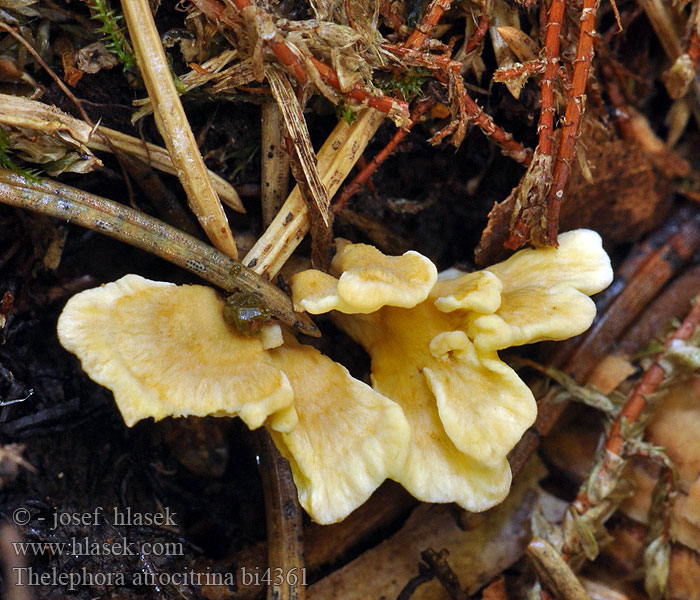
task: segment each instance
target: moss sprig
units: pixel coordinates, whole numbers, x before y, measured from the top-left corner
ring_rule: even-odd
[[[103,40],[108,51],[115,55],[122,64],[124,73],[125,72],[135,67],[135,58],[126,38],[125,32],[119,25],[119,21],[123,18],[122,15],[116,14],[114,10],[109,8],[106,0],[93,0],[92,7],[94,13],[92,18],[100,22],[100,27],[96,30],[105,36]]]

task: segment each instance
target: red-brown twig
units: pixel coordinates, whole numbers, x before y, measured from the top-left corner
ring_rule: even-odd
[[[384,18],[388,26],[390,26],[396,33],[400,34],[405,25],[397,13],[393,9],[392,2],[389,0],[384,0],[380,6],[380,13]]]
[[[548,245],[557,246],[558,223],[559,213],[564,193],[564,189],[568,180],[574,158],[576,142],[579,134],[579,127],[585,108],[585,92],[592,60],[594,55],[593,43],[596,34],[594,29],[599,0],[583,0],[581,16],[581,25],[576,56],[574,61],[573,88],[567,96],[567,105],[565,115],[562,121],[562,134],[547,201],[547,225],[546,230]]]
[[[525,63],[502,67],[498,69],[494,72],[493,79],[494,82],[503,82],[510,81],[531,76],[544,71],[545,65],[544,61],[537,59],[538,60],[529,61]]]
[[[313,57],[309,57],[311,62],[323,81],[341,93],[361,104],[365,104],[387,114],[402,115],[408,119],[408,104],[381,94],[374,94],[358,84],[349,90],[343,91],[336,73],[333,69],[321,61]],[[264,41],[280,62],[301,84],[305,84],[309,79],[306,66],[299,56],[293,51],[279,31],[275,29],[273,33],[267,35]],[[220,22],[228,26],[236,26],[226,11],[226,7],[217,0],[192,0],[195,5],[207,16],[215,21]],[[240,12],[261,11],[260,7],[254,6],[250,0],[231,0]]]
[[[552,157],[555,107],[554,102],[554,89],[556,77],[559,71],[559,53],[561,29],[564,16],[565,0],[552,0],[549,10],[546,14],[544,49],[545,70],[540,84],[541,92],[541,105],[538,126],[538,144],[535,152],[539,159],[530,168],[541,170],[536,176],[536,181],[545,183],[549,181]],[[528,207],[523,204],[513,216],[510,234],[504,245],[510,249],[516,249],[523,245],[528,239],[530,234],[530,227],[526,222],[525,211]],[[540,187],[535,198],[529,201],[535,205],[542,201],[545,188]],[[545,14],[546,4],[542,3],[541,15]]]
[[[700,233],[697,214],[689,210],[681,210],[658,231],[631,253],[616,273],[615,283],[602,294],[603,305],[595,322],[582,338],[563,344],[550,364],[572,375],[579,384],[583,384],[603,357],[609,353],[623,332],[700,247]],[[536,422],[511,452],[509,460],[514,475],[520,472],[527,460],[538,446],[542,437],[548,434],[566,406],[566,402],[552,403],[545,398],[540,400],[540,408]]]
[[[490,22],[490,9],[492,2],[491,0],[485,0],[477,26],[464,48],[463,55],[466,57],[481,44],[488,30]]]
[[[421,48],[432,32],[444,12],[450,8],[452,0],[432,0],[419,23],[406,41],[405,47],[417,49]]]
[[[504,130],[494,122],[490,116],[485,113],[464,89],[460,72],[461,64],[447,56],[429,54],[409,48],[384,43],[383,48],[393,53],[397,56],[417,66],[423,66],[436,71],[436,77],[442,79],[446,71],[457,87],[456,94],[460,103],[460,118],[473,122],[488,136],[501,146],[502,153],[527,166],[532,158],[532,151],[526,148],[514,139],[512,135]],[[452,132],[448,130],[442,132],[433,138],[433,142],[438,141]]]
[[[690,35],[686,52],[690,58],[694,67],[694,70],[696,70],[700,64],[700,33],[697,28],[693,28]]]
[[[554,101],[554,86],[559,64],[559,52],[561,27],[564,16],[565,0],[552,0],[547,19],[545,38],[545,71],[541,83],[541,107],[538,128],[539,139],[538,144],[538,152],[542,155],[551,156],[552,150],[553,125],[555,112]]]
[[[607,450],[617,455],[622,453],[625,439],[621,432],[623,420],[626,426],[634,423],[640,416],[647,404],[646,398],[654,393],[665,377],[666,373],[659,363],[663,353],[659,353],[655,358],[650,368],[646,371],[638,385],[634,389],[614,422],[605,446]],[[700,301],[696,301],[679,328],[670,336],[665,345],[667,349],[677,340],[687,340],[692,336],[695,329],[700,323]]]
[[[365,165],[350,183],[346,186],[338,199],[334,204],[333,209],[336,213],[342,210],[346,203],[370,178],[377,169],[393,152],[398,145],[409,132],[412,127],[428,109],[436,102],[432,99],[428,99],[419,102],[412,112],[409,126],[398,130],[389,142],[369,163]],[[403,47],[408,49],[419,50],[428,38],[445,10],[449,9],[452,0],[433,0],[426,11],[420,23],[404,43]]]
[[[398,145],[409,132],[412,127],[429,108],[435,103],[435,99],[429,98],[418,103],[411,114],[411,123],[408,128],[398,129],[392,138],[384,148],[367,163],[355,177],[345,188],[337,200],[333,205],[333,211],[337,213],[342,210],[346,203],[354,194],[358,192],[374,173],[381,164],[390,156]]]

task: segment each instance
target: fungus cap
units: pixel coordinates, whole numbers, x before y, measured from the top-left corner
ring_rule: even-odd
[[[511,483],[507,455],[536,417],[536,404],[531,392],[510,367],[498,359],[497,349],[543,339],[562,339],[580,333],[590,325],[596,308],[587,295],[602,290],[613,279],[609,261],[597,233],[582,230],[560,235],[558,249],[524,250],[488,270],[454,276],[437,281],[426,299],[409,308],[386,306],[370,314],[341,314],[353,311],[336,311],[334,321],[367,350],[372,360],[372,387],[401,405],[411,427],[411,439],[407,459],[391,476],[421,500],[435,502],[456,502],[470,511],[484,510],[503,500]],[[344,268],[360,269],[362,263],[359,257],[349,265],[335,259],[333,267],[342,280]],[[295,288],[295,281],[291,282],[296,300],[303,301],[305,290]]]
[[[272,439],[284,457],[289,461],[301,504],[314,520],[322,524],[337,522],[364,503],[374,490],[403,464],[408,450],[410,428],[402,410],[397,404],[351,376],[347,369],[328,358],[313,347],[297,343],[290,335],[283,345],[269,352],[274,364],[287,374],[295,393],[295,408],[299,418],[298,425],[288,432],[271,431]]]
[[[149,417],[159,420],[168,416],[198,416],[215,415],[240,416],[251,429],[261,426],[268,417],[291,406],[293,399],[292,388],[285,374],[272,364],[259,340],[239,334],[226,325],[221,315],[223,304],[212,288],[194,285],[181,286],[148,280],[136,275],[127,275],[119,280],[78,294],[69,300],[58,321],[58,334],[62,345],[80,358],[83,368],[93,380],[110,389],[127,425],[131,426],[141,419]],[[294,425],[295,417],[287,410],[283,419],[274,420],[275,426],[289,428]]]
[[[564,340],[579,334],[589,328],[596,314],[595,303],[587,296],[600,292],[612,282],[613,274],[609,258],[603,248],[600,236],[594,231],[582,229],[564,233],[559,236],[559,248],[522,249],[505,261],[487,268],[502,282],[501,303],[497,310],[489,314],[473,312],[468,316],[467,332],[478,348],[490,351],[545,340]]]
[[[353,244],[340,238],[336,243],[337,251],[331,265],[331,272],[339,274],[339,279],[314,269],[303,271],[292,278],[293,299],[296,310],[305,310],[313,314],[319,314],[335,310],[349,314],[364,314],[373,312],[386,305],[410,308],[423,301],[429,293],[437,279],[437,269],[429,259],[415,251],[409,251],[400,256],[387,256],[372,246],[364,244]]]

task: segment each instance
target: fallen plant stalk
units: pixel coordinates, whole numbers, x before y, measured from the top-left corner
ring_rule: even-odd
[[[279,106],[274,102],[267,102],[262,105],[261,120],[262,124],[261,159],[262,172],[261,177],[261,200],[263,225],[267,227],[279,211],[287,195],[289,176],[289,156],[284,147],[284,121]]]
[[[122,8],[141,73],[154,109],[155,121],[167,147],[178,176],[186,192],[189,204],[209,238],[216,247],[232,257],[237,259],[237,249],[225,213],[208,174],[173,81],[173,77],[147,0],[123,0]]]
[[[535,536],[528,545],[525,551],[536,569],[541,581],[545,582],[548,589],[552,591],[556,597],[562,600],[591,600],[583,586],[569,566],[565,562],[559,552],[548,541]]]
[[[264,277],[271,278],[278,272],[309,230],[310,220],[307,206],[302,196],[300,188],[296,186],[268,228],[251,249],[242,262],[248,267],[255,270]],[[350,126],[343,121],[338,123],[317,154],[319,173],[329,196],[335,193],[362,153],[383,120],[384,115],[373,109],[365,109]]]
[[[556,245],[559,215],[565,188],[568,181],[574,159],[580,124],[585,110],[586,97],[585,93],[594,52],[593,42],[596,35],[594,28],[596,16],[600,0],[583,0],[581,15],[581,25],[573,73],[573,87],[567,95],[567,104],[565,114],[562,120],[562,134],[556,161],[552,176],[552,182],[547,199],[546,222],[546,245]]]
[[[319,335],[317,328],[306,315],[295,313],[290,300],[283,292],[230,257],[201,242],[195,238],[145,214],[120,204],[56,182],[48,181],[33,183],[6,170],[0,170],[0,202],[58,218],[94,230],[152,253],[189,271],[229,292],[241,290],[253,295],[269,308],[273,315],[301,332],[315,336]]]
[[[272,574],[283,573],[283,577],[274,576],[270,578],[267,595],[268,600],[305,600],[305,565],[303,553],[303,535],[302,512],[297,497],[297,492],[288,461],[282,457],[265,428],[261,428],[256,433],[256,443],[259,460],[259,470],[263,484],[268,544],[268,566]]]
[[[170,156],[165,148],[139,139],[129,135],[100,125],[96,132],[106,136],[111,144],[117,149],[141,160],[150,166],[172,175],[178,175]],[[235,188],[222,177],[211,171],[207,170],[210,179],[221,200],[232,209],[238,212],[245,213],[245,209]],[[109,145],[100,140],[99,136],[93,136],[87,144],[88,148],[99,151],[111,151]]]
[[[0,94],[0,124],[62,135],[66,131],[76,140],[93,150],[111,152],[115,149],[138,158],[149,165],[169,174],[176,175],[176,170],[167,151],[158,145],[148,143],[129,135],[103,126],[95,127],[90,123],[76,118],[50,105],[23,97],[4,94]],[[236,191],[225,179],[208,170],[209,175],[218,194],[229,207],[238,212],[246,212]]]

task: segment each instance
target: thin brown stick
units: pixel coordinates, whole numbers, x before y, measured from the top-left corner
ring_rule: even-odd
[[[449,10],[452,0],[432,0],[425,12],[420,22],[416,28],[405,42],[406,47],[418,49],[421,48],[430,35],[445,11]]]
[[[627,427],[637,420],[647,405],[647,397],[654,393],[666,376],[665,372],[659,363],[664,353],[659,353],[629,397],[612,426],[605,448],[614,454],[621,455],[623,450],[624,440],[621,430],[623,420]],[[700,321],[700,301],[696,301],[681,325],[668,339],[665,346],[666,350],[671,347],[676,340],[688,340],[693,334]],[[700,292],[700,283],[697,290]]]
[[[187,195],[189,205],[215,247],[235,258],[238,254],[234,239],[221,203],[209,177],[200,152],[181,103],[165,53],[147,0],[122,0],[122,7],[139,68],[153,106],[156,124],[165,142],[179,178]]]
[[[401,58],[406,59],[419,66],[423,66],[436,70],[448,71],[453,81],[458,87],[455,93],[460,103],[460,111],[466,120],[474,123],[489,137],[493,139],[501,148],[503,154],[527,166],[532,161],[532,151],[526,148],[514,139],[512,135],[496,124],[490,116],[486,114],[464,89],[460,71],[462,64],[445,56],[429,55],[411,48],[389,44],[383,44],[384,48]],[[439,141],[452,131],[439,133],[437,139],[433,137],[433,142]]]
[[[232,258],[193,237],[143,213],[104,198],[49,180],[38,183],[31,182],[20,176],[5,170],[0,170],[0,202],[37,212],[89,228],[149,252],[189,271],[227,291],[244,291],[253,295],[268,308],[275,317],[302,332],[318,336],[318,330],[306,315],[294,312],[289,298],[277,288]]]
[[[1,21],[0,22],[0,28],[8,33],[24,46],[41,67],[46,71],[64,93],[75,105],[84,121],[94,127],[94,124],[84,110],[80,102],[61,79],[55,73],[45,61],[41,57],[37,51],[16,31]]]
[[[392,153],[409,132],[412,127],[421,117],[436,101],[430,98],[419,102],[412,112],[411,117],[411,125],[405,129],[398,129],[392,138],[383,149],[366,164],[350,183],[346,186],[341,194],[333,204],[333,211],[337,213],[342,210],[349,199],[362,188],[378,168]]]
[[[303,554],[303,537],[302,512],[298,501],[296,489],[288,461],[281,456],[267,431],[263,428],[256,432],[256,443],[259,460],[259,470],[263,485],[267,531],[268,551],[268,567],[271,575],[267,593],[268,600],[305,600],[306,580],[305,564]]]
[[[559,52],[561,28],[564,16],[565,0],[552,0],[548,13],[545,37],[545,71],[541,83],[541,106],[538,127],[539,140],[538,145],[538,150],[541,155],[551,156],[552,150],[554,116],[555,112],[554,101],[554,87],[559,65]],[[545,10],[544,2],[541,9]]]
[[[563,200],[564,190],[570,174],[575,153],[576,143],[579,133],[579,128],[584,111],[586,98],[585,92],[592,60],[594,55],[595,21],[600,0],[583,0],[581,16],[581,26],[577,48],[577,53],[574,61],[573,88],[567,96],[567,105],[562,127],[562,134],[556,162],[554,167],[552,184],[547,199],[547,226],[546,230],[548,245],[556,246],[557,242],[559,211]]]
[[[475,30],[466,44],[462,53],[465,58],[467,56],[473,51],[483,42],[485,36],[488,31],[490,23],[490,11],[492,3],[492,0],[485,0],[483,3],[482,10]]]
[[[545,70],[540,84],[541,94],[541,105],[538,126],[539,139],[534,158],[518,189],[519,200],[511,218],[510,234],[504,245],[510,249],[516,249],[523,245],[530,237],[530,224],[533,220],[529,213],[537,211],[544,200],[550,185],[550,177],[553,160],[552,156],[554,127],[554,115],[556,111],[554,104],[554,89],[556,77],[559,72],[559,52],[561,28],[564,16],[565,4],[564,0],[552,0],[546,17],[544,49]],[[546,3],[541,4],[541,15],[545,15]]]

